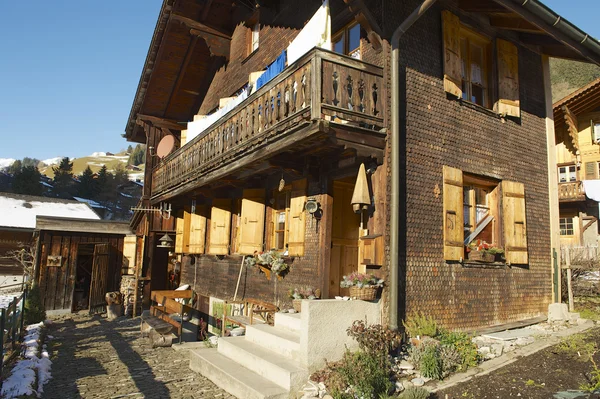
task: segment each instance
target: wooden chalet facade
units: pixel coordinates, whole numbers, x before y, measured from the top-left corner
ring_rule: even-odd
[[[553,104],[556,136],[556,174],[558,179],[560,210],[559,228],[561,246],[598,246],[599,225],[598,221],[599,215],[598,202],[600,195],[600,102],[598,98],[600,93],[600,79],[594,81]]]
[[[427,313],[447,327],[466,330],[536,317],[545,313],[552,298],[552,249],[559,245],[551,233],[551,212],[557,212],[556,187],[547,173],[554,142],[547,56],[558,56],[600,63],[600,46],[575,40],[579,30],[565,21],[554,26],[548,17],[554,15],[536,0],[525,6],[514,0],[471,0],[407,1],[329,0],[331,48],[315,47],[293,61],[260,88],[254,90],[257,73],[276,62],[306,24],[321,8],[321,1],[268,0],[249,8],[247,1],[164,1],[126,128],[126,139],[147,144],[144,196],[130,224],[138,236],[138,278],[149,281],[148,289],[166,289],[168,269],[176,256],[181,260],[181,279],[203,297],[198,306],[207,312],[212,299],[251,298],[289,306],[288,290],[302,285],[320,289],[326,298],[346,294],[339,286],[342,276],[356,270],[374,272],[387,280],[382,299],[384,314],[400,319],[415,312]],[[243,257],[271,248],[286,254],[291,271],[282,279],[269,279],[250,268],[241,268]],[[418,6],[434,3],[399,40],[399,74],[392,75],[392,33]],[[472,259],[467,244],[480,240],[505,250],[505,260],[487,264]],[[359,168],[365,165],[370,200],[358,214],[353,211],[352,199]],[[174,249],[157,248],[158,239],[167,233],[177,242]],[[195,129],[220,108],[227,111],[199,133]],[[399,115],[399,133],[395,137],[392,115]],[[306,203],[317,204],[318,211],[308,213]],[[398,247],[391,239],[397,222]],[[399,152],[399,160],[392,162],[393,145]],[[394,178],[399,178],[399,193],[394,195]],[[395,108],[392,87],[400,91]]]

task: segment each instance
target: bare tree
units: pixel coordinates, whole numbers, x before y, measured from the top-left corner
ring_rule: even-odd
[[[34,270],[35,264],[35,253],[36,249],[35,246],[25,243],[19,243],[18,245],[19,249],[10,250],[6,252],[3,256],[0,256],[0,259],[7,259],[15,261],[16,264],[22,267],[24,274],[29,277],[33,277]]]

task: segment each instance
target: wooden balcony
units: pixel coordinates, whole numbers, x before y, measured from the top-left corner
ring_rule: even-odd
[[[575,182],[571,182],[559,183],[558,186],[559,202],[566,202],[585,201],[586,197],[583,185],[581,181],[577,181]]]
[[[184,146],[163,159],[152,173],[152,202],[161,201],[226,177],[242,169],[251,169],[277,155],[292,158],[300,156],[309,149],[315,151],[334,146],[345,149],[351,148],[363,155],[381,157],[385,146],[384,113],[386,96],[382,68],[348,57],[320,49],[313,49],[236,107]]]

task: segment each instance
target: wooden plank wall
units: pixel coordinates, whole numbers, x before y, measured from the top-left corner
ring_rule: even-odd
[[[48,231],[42,231],[40,235],[41,249],[38,261],[38,267],[40,268],[39,283],[42,301],[46,310],[58,310],[71,309],[76,276],[77,254],[79,244],[109,243],[112,248],[109,263],[107,286],[108,291],[119,290],[120,276],[123,259],[123,252],[124,236],[103,234]],[[47,256],[62,256],[61,267],[47,266]]]

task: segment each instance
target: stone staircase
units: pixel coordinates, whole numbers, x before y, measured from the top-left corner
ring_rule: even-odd
[[[245,336],[219,338],[218,349],[210,348],[203,348],[190,351],[190,369],[200,373],[228,392],[242,399],[288,399],[306,382],[309,372],[307,367],[303,366],[300,343],[302,322],[300,314],[276,313],[274,326],[264,325],[255,325],[247,326]]]

